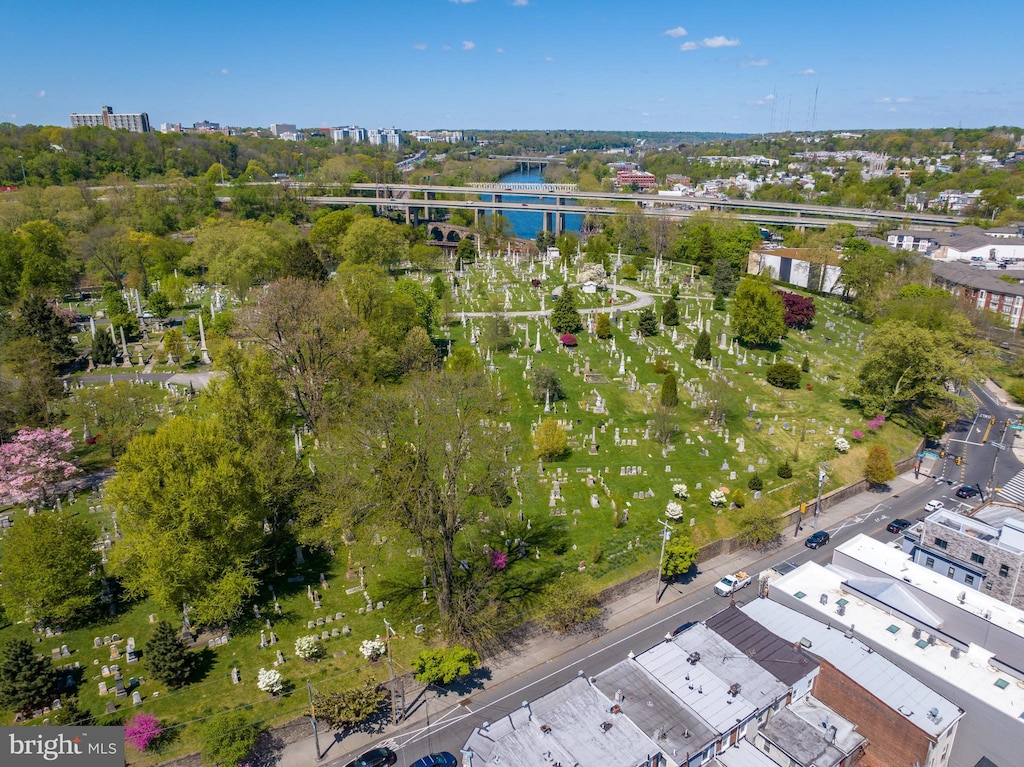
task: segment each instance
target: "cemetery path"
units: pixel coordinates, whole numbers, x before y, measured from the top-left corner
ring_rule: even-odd
[[[633,300],[623,304],[613,304],[605,306],[579,309],[580,314],[590,314],[611,309],[619,311],[630,311],[654,305],[657,294],[651,293],[633,288],[625,288],[620,285],[615,289],[633,296]],[[516,311],[503,312],[504,317],[536,318],[550,315],[552,309]],[[483,317],[490,316],[492,312],[453,312],[453,314],[463,314],[467,317]]]

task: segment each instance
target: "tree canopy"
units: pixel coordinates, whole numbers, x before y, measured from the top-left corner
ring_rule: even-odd
[[[766,280],[748,277],[739,282],[732,305],[732,324],[741,341],[756,346],[763,346],[777,343],[786,332],[783,301]]]

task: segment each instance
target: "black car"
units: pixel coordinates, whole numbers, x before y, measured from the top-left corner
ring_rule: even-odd
[[[886,528],[888,532],[897,534],[902,532],[912,525],[912,522],[906,519],[900,518],[896,518],[889,523]]]
[[[973,498],[979,494],[979,490],[975,487],[971,486],[962,486],[955,493],[958,498],[965,499]]]
[[[830,535],[825,531],[817,531],[807,538],[805,542],[805,546],[812,549],[816,549],[828,543],[830,539]]]
[[[379,747],[364,753],[356,759],[348,763],[345,767],[384,767],[388,765],[394,765],[397,760],[397,754],[389,748],[383,747]]]

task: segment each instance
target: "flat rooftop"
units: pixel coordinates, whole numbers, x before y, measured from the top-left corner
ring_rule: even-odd
[[[810,696],[805,697],[769,718],[763,729],[764,736],[780,747],[800,765],[836,765],[866,739],[857,732],[853,724],[819,701],[807,700]],[[834,744],[830,741],[831,727],[836,728],[836,739]]]
[[[929,643],[925,634],[914,637],[915,626],[893,614],[862,600],[843,586],[850,574],[808,562],[791,573],[772,582],[772,595],[781,593],[801,604],[802,609],[842,637],[844,630],[854,626],[857,634],[897,657],[909,667],[917,667],[945,680],[997,710],[1013,718],[1024,716],[1024,676],[999,669],[989,663],[995,655],[980,645],[972,644],[957,657],[953,657],[952,648],[942,640]],[[793,637],[793,630],[766,622],[770,630],[787,638]],[[836,606],[839,599],[846,599],[843,616],[838,615]],[[922,715],[918,708],[907,706],[907,711],[916,716]],[[932,574],[961,590],[954,582]],[[984,596],[971,591],[970,598]],[[820,600],[821,594],[828,598],[824,605]],[[898,696],[891,696],[885,700],[896,701]],[[854,676],[863,685],[862,676]],[[746,606],[765,600],[755,600]],[[920,729],[928,729],[921,722]]]

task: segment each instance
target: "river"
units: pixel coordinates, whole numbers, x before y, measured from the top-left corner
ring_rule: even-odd
[[[504,211],[503,213],[512,224],[516,237],[532,239],[543,229],[543,214],[539,212],[527,211]],[[516,172],[503,176],[498,180],[502,183],[543,183],[544,179],[540,170],[527,173]],[[579,232],[582,226],[584,214],[566,214],[565,219],[565,225],[566,231]],[[505,195],[503,200],[513,200],[520,202],[535,203],[542,200],[554,202],[555,197],[515,196]],[[481,195],[481,199],[491,199],[486,195]]]

